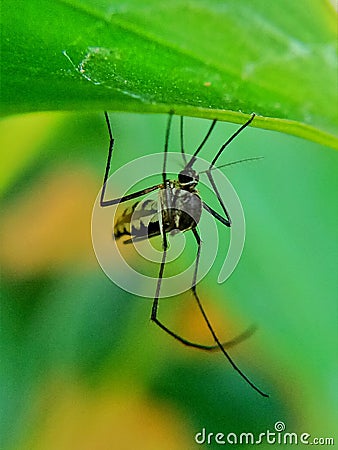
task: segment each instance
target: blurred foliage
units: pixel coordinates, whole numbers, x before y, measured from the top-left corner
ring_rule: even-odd
[[[107,279],[98,266],[90,242],[91,209],[102,180],[107,148],[107,131],[102,113],[81,115],[61,114],[30,115],[3,120],[1,124],[2,147],[8,154],[2,191],[1,251],[0,258],[2,269],[1,296],[1,376],[3,417],[1,430],[2,448],[19,450],[88,449],[195,449],[194,435],[204,427],[210,432],[262,432],[273,427],[276,420],[284,420],[288,431],[309,432],[313,436],[333,436],[338,413],[336,407],[336,315],[335,266],[337,251],[335,243],[337,205],[335,200],[337,155],[333,150],[280,134],[248,129],[231,146],[224,160],[263,155],[264,160],[227,168],[226,173],[241,198],[247,221],[247,236],[244,254],[233,276],[221,286],[215,282],[223,259],[221,252],[208,276],[199,284],[200,295],[220,335],[227,340],[255,322],[259,329],[252,337],[232,350],[231,354],[245,372],[271,395],[270,399],[262,399],[244,383],[219,354],[209,355],[181,347],[149,322],[151,302],[121,291]],[[163,145],[166,117],[111,114],[116,142],[114,165],[119,166],[151,150],[160,151]],[[183,335],[204,342],[211,342],[190,293],[161,302],[160,317]],[[186,149],[192,153],[208,125],[206,120],[186,119]],[[209,160],[218,147],[237,127],[229,124],[219,124],[203,155]],[[171,150],[178,150],[178,122],[175,118]],[[34,131],[34,120],[37,127],[44,123],[44,134]],[[220,227],[225,242],[229,234]]]
[[[337,134],[336,43],[336,21],[334,9],[328,1],[312,0],[310,9],[307,0],[285,0],[281,3],[262,0],[231,0],[195,1],[175,0],[169,2],[126,0],[60,0],[52,2],[45,0],[4,0],[2,7],[2,107],[3,113],[49,110],[110,110],[163,113],[173,110],[178,114],[224,120],[239,123],[243,122],[243,114],[257,113],[254,126],[286,132],[338,148]]]

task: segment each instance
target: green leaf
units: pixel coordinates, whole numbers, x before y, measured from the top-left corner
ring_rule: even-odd
[[[104,110],[102,109],[144,112],[167,112],[171,110],[178,114],[218,119],[243,123],[245,114],[257,113],[254,126],[282,131],[338,148],[337,132],[336,19],[333,7],[324,0],[308,0],[269,2],[265,0],[172,0],[168,2],[126,0],[122,1],[94,0],[15,0],[4,0],[2,8],[2,114],[41,110]]]

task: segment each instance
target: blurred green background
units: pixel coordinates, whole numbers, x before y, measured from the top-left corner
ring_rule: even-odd
[[[269,399],[262,398],[243,382],[219,353],[208,354],[183,347],[162,332],[149,321],[152,300],[138,298],[120,290],[102,272],[95,258],[90,237],[91,211],[102,181],[108,142],[103,114],[40,113],[2,119],[0,137],[3,156],[1,167],[1,344],[1,380],[2,392],[1,449],[30,450],[143,449],[182,450],[198,448],[193,437],[205,427],[208,433],[273,432],[275,421],[284,421],[288,432],[310,433],[312,437],[334,437],[337,420],[337,257],[336,232],[337,204],[336,151],[288,135],[248,128],[232,145],[224,158],[224,162],[251,156],[265,156],[263,160],[224,169],[241,199],[247,222],[246,244],[242,258],[232,277],[222,285],[217,285],[217,276],[224,257],[220,254],[209,274],[199,285],[200,296],[220,337],[229,339],[253,323],[259,327],[252,337],[231,350],[231,355],[248,376],[271,395]],[[111,113],[111,119],[116,139],[114,168],[145,153],[162,151],[166,116]],[[162,299],[160,313],[164,322],[185,336],[200,342],[210,342],[210,338],[189,292],[170,300]],[[186,148],[192,153],[209,124],[206,120],[186,119]],[[203,155],[208,160],[237,126],[220,122]],[[176,119],[171,151],[179,151]],[[229,233],[220,228],[226,242]],[[220,448],[212,443],[208,448]]]

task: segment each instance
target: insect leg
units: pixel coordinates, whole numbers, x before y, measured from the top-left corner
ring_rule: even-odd
[[[196,160],[196,157],[203,147],[207,141],[212,131],[216,124],[217,120],[218,119],[214,119],[212,122],[210,127],[208,131],[203,140],[197,149],[194,153],[188,164],[187,163],[186,168],[191,168]]]
[[[119,198],[108,200],[104,200],[104,197],[106,189],[106,185],[109,175],[111,162],[114,143],[114,140],[108,114],[107,112],[104,112],[106,123],[108,128],[109,140],[109,148],[106,167],[105,170],[103,184],[100,199],[100,206],[103,207],[109,206],[117,204],[121,202],[125,202],[130,200],[142,196],[157,189],[162,185],[156,185],[136,192]]]
[[[234,139],[252,122],[255,116],[255,114],[252,114],[252,115],[248,121],[244,124],[227,140],[221,147],[209,166],[209,170],[213,169],[212,168],[215,164],[217,160],[220,156],[224,150],[230,143]]]
[[[165,140],[164,151],[164,156],[163,165],[162,176],[164,188],[166,188],[166,181],[167,183],[166,174],[167,154],[168,152],[169,138],[172,120],[173,113],[171,112],[170,111],[167,124]]]
[[[224,150],[238,134],[240,134],[253,120],[256,114],[252,114],[249,120],[238,129],[221,147],[212,161],[206,173],[217,197],[219,203],[226,217],[226,221],[229,222],[227,226],[231,226],[231,219],[222,199],[214,180],[211,172],[216,162],[221,155]],[[216,215],[212,213],[209,207],[210,211],[208,211],[216,217]]]
[[[169,222],[171,221],[173,212],[171,205],[171,191],[167,188],[168,186],[167,174],[166,170],[167,164],[167,158],[169,143],[169,139],[172,120],[173,112],[170,112],[168,118],[167,126],[166,131],[164,148],[163,167],[162,172],[163,188],[163,196],[160,195],[162,202],[161,207],[159,213],[159,217],[162,217],[162,210],[166,210]],[[166,241],[166,235],[165,237],[164,227],[161,219],[159,223],[163,241],[163,249],[164,247],[164,241]]]
[[[256,391],[261,395],[265,397],[270,397],[259,389],[239,368],[232,359],[218,338],[207,316],[199,298],[196,289],[197,274],[200,256],[201,248],[201,239],[195,227],[192,230],[196,240],[198,248],[197,253],[195,268],[192,287],[192,291],[197,303],[200,310],[211,334],[219,348],[231,365],[236,372]]]
[[[220,345],[205,345],[192,342],[180,336],[176,333],[171,330],[167,327],[157,318],[160,292],[164,270],[166,259],[166,255],[168,246],[166,234],[164,232],[163,237],[163,254],[161,263],[159,273],[155,296],[152,307],[151,318],[152,321],[168,334],[183,344],[187,346],[207,351],[216,351],[220,350]],[[246,339],[254,332],[255,328],[251,327],[233,339],[228,341],[221,344],[223,348],[229,348],[239,343]],[[196,272],[197,275],[197,269]]]
[[[226,207],[220,194],[217,187],[212,175],[211,171],[206,171],[207,175],[214,191],[218,201],[226,217],[225,221],[227,222],[227,226],[231,227],[231,219]],[[209,208],[212,215],[213,214],[216,218],[216,215],[211,212],[211,208]]]
[[[192,347],[200,350],[209,351],[220,351],[220,348],[218,344],[214,345],[205,345],[192,342],[180,336],[176,333],[171,330],[167,327],[157,318],[158,310],[158,298],[155,298],[153,304],[152,309],[151,320],[158,325],[161,329],[184,345],[188,347]],[[250,337],[254,333],[256,328],[254,326],[249,328],[242,333],[232,339],[221,344],[223,348],[230,348],[242,342]]]
[[[212,215],[223,224],[227,226],[227,227],[231,227],[231,222],[227,219],[224,218],[219,214],[212,208],[204,202],[202,202],[202,205],[204,209]]]
[[[203,207],[211,213],[215,217],[227,226],[231,227],[231,219],[226,207],[222,199],[212,175],[212,171],[218,159],[221,155],[224,150],[237,135],[241,133],[253,120],[255,116],[253,113],[249,120],[238,129],[221,147],[212,161],[209,167],[205,172],[207,175],[217,198],[220,205],[226,217],[226,218],[222,219],[214,210],[207,205],[203,204]]]
[[[183,129],[183,122],[184,118],[182,115],[180,118],[180,142],[181,152],[185,165],[187,164],[187,160],[186,155],[184,149],[184,141],[183,134],[184,136]]]

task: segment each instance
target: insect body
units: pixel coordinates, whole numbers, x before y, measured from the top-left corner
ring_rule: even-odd
[[[163,251],[151,313],[151,320],[168,334],[185,345],[206,351],[220,350],[239,375],[255,390],[264,397],[269,397],[255,385],[239,368],[232,359],[226,349],[248,337],[252,331],[245,332],[230,341],[222,343],[217,336],[205,312],[196,290],[197,276],[202,242],[197,228],[203,209],[224,225],[230,228],[231,219],[214,180],[212,172],[218,159],[230,142],[246,127],[253,121],[255,114],[231,136],[221,147],[205,172],[209,180],[222,211],[221,215],[203,201],[196,188],[199,181],[199,174],[194,170],[193,166],[199,153],[210,135],[216,123],[214,120],[200,145],[188,161],[183,144],[183,117],[181,117],[181,152],[185,167],[178,175],[177,180],[167,179],[167,156],[172,114],[169,115],[165,140],[162,176],[162,182],[155,185],[122,197],[109,200],[105,199],[106,184],[109,174],[114,142],[111,127],[107,112],[105,114],[110,140],[107,162],[100,199],[100,207],[107,207],[143,197],[152,192],[157,191],[158,196],[155,200],[147,198],[136,202],[126,209],[116,221],[113,229],[115,240],[126,236],[125,244],[147,239],[161,235]],[[190,230],[193,234],[197,245],[197,251],[191,289],[197,304],[216,345],[205,345],[189,341],[170,329],[158,319],[158,310],[161,286],[167,257],[168,243],[167,235],[176,233],[180,231],[185,232]]]
[[[196,189],[197,180],[184,174],[180,173],[177,180],[169,180],[165,188],[163,184],[159,185],[158,200],[152,200],[148,199],[135,203],[129,208],[125,209],[123,213],[116,221],[114,227],[114,237],[119,238],[126,235],[132,237],[124,241],[124,243],[130,243],[134,240],[140,240],[149,238],[167,233],[174,234],[179,231],[184,232],[196,227],[200,219],[202,212],[202,201]]]

